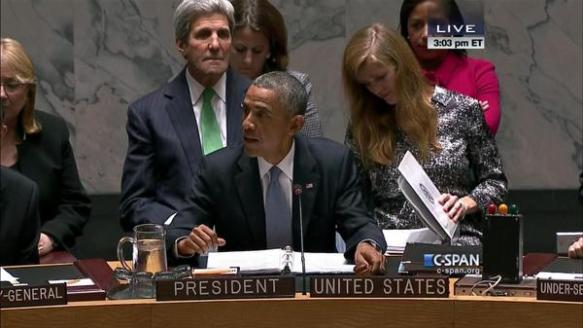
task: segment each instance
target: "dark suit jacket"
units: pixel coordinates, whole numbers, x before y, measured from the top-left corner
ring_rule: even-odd
[[[374,240],[382,249],[386,249],[386,244],[382,233],[367,211],[362,199],[358,174],[350,151],[338,143],[322,138],[295,137],[294,173],[293,184],[302,186],[302,203],[304,242],[305,250],[311,252],[336,252],[335,243],[336,226],[347,244],[346,258],[352,260],[356,245],[366,239]],[[177,214],[167,232],[168,249],[172,249],[176,239],[189,233],[194,226],[201,224],[211,226],[215,225],[217,234],[226,239],[226,245],[219,250],[226,251],[257,250],[266,248],[266,235],[264,205],[257,159],[246,156],[241,145],[212,153],[197,175],[188,198],[189,206]],[[298,196],[293,199],[292,223],[293,243],[292,247],[296,250],[300,250],[300,232]]]
[[[38,247],[40,221],[38,207],[38,190],[36,184],[31,180],[8,168],[0,167],[0,265],[34,264],[39,262]]]
[[[191,187],[193,177],[204,157],[184,69],[176,78],[158,90],[141,98],[129,106],[127,126],[128,140],[128,150],[123,170],[122,184],[121,217],[122,227],[126,230],[131,230],[133,226],[144,223],[156,223],[161,224],[172,214],[186,205],[185,199]],[[250,81],[228,69],[226,85],[227,146],[239,144],[242,139],[241,127],[242,115],[241,104]]]
[[[583,205],[583,173],[582,171],[579,177],[580,184],[579,191],[579,200]]]
[[[43,129],[39,134],[31,135],[26,135],[23,141],[18,147],[18,161],[14,168],[22,174],[36,182],[39,190],[39,203],[41,222],[41,231],[53,237],[57,244],[66,248],[73,246],[76,237],[81,234],[84,226],[89,218],[91,210],[91,203],[80,181],[75,159],[69,139],[69,133],[65,122],[62,118],[40,111],[35,111],[35,116]]]

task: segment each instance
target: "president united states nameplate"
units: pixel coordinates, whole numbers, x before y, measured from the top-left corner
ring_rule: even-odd
[[[156,284],[156,301],[163,301],[190,300],[215,299],[235,299],[258,298],[290,298],[295,296],[294,277],[266,276],[259,277],[230,277],[200,278],[181,280],[158,281]]]
[[[361,298],[365,297],[380,298],[449,298],[449,281],[447,277],[405,277],[399,276],[391,277],[387,276],[381,277],[332,276],[319,276],[315,277],[311,277],[310,286],[310,297],[356,297]]]

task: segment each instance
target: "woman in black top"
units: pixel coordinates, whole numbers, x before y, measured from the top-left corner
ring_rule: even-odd
[[[5,111],[6,136],[2,139],[1,152],[1,165],[18,171],[35,182],[39,190],[39,202],[41,221],[41,232],[38,247],[41,256],[56,248],[68,249],[73,245],[77,236],[81,234],[83,227],[89,218],[91,208],[89,199],[80,182],[66,124],[60,117],[35,110],[36,79],[32,62],[19,42],[4,37],[0,44],[1,58],[1,84],[0,99]]]

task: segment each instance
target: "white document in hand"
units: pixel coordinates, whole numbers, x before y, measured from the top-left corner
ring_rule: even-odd
[[[208,254],[207,268],[236,267],[240,267],[240,272],[248,274],[259,273],[280,273],[285,268],[282,259],[286,251],[279,249],[271,249],[269,250],[228,252],[212,252]],[[341,253],[305,253],[306,273],[352,273],[354,265],[348,264]],[[293,252],[292,273],[302,273],[301,254],[298,252]]]
[[[432,181],[412,154],[408,150],[398,167],[401,174],[399,178],[399,185],[403,193],[421,217],[428,227],[441,237],[444,240],[451,241],[455,235],[458,225],[449,219],[449,217],[443,210],[437,199],[441,194]]]

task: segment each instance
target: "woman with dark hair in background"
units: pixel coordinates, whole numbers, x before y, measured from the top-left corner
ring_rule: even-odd
[[[427,49],[427,39],[428,23],[430,19],[447,23],[463,24],[464,20],[459,8],[454,0],[403,0],[400,12],[400,33],[407,40],[417,59],[420,63],[427,78],[432,84],[469,96],[478,100],[480,104],[490,132],[495,135],[500,123],[500,98],[499,85],[494,66],[488,60],[469,58],[465,50],[461,49],[450,50],[446,49]]]
[[[82,233],[82,229],[89,218],[91,209],[90,201],[81,184],[69,138],[69,133],[63,119],[47,113],[35,110],[36,79],[32,62],[20,43],[12,39],[3,38],[0,45],[1,83],[0,100],[5,112],[4,123],[7,129],[1,144],[1,165],[15,170],[37,183],[39,193],[41,225],[38,252],[42,256],[57,248],[68,249],[73,246],[76,237]]]
[[[281,13],[267,0],[233,0],[232,3],[235,10],[235,25],[231,50],[231,66],[241,73],[252,79],[270,71],[286,71],[289,61],[287,43],[287,30]],[[300,81],[305,88],[308,95],[308,102],[305,114],[305,125],[300,131],[301,135],[313,137],[322,135],[321,123],[318,110],[315,104],[311,93],[312,85],[307,74],[294,71],[287,71],[293,76]]]
[[[423,227],[422,222],[401,192],[397,182],[399,174],[397,167],[408,150],[415,156],[442,194],[438,200],[452,222],[460,222],[460,237],[455,239],[454,243],[476,245],[481,243],[483,223],[482,213],[490,202],[502,202],[507,190],[507,182],[493,136],[489,133],[478,102],[474,99],[429,84],[423,75],[420,66],[406,41],[397,32],[375,24],[357,32],[350,40],[344,52],[342,73],[345,90],[349,100],[351,123],[347,136],[347,142],[359,160],[364,182],[364,194],[368,199],[376,220],[383,229],[406,229]],[[470,172],[475,172],[476,180],[470,179]]]

